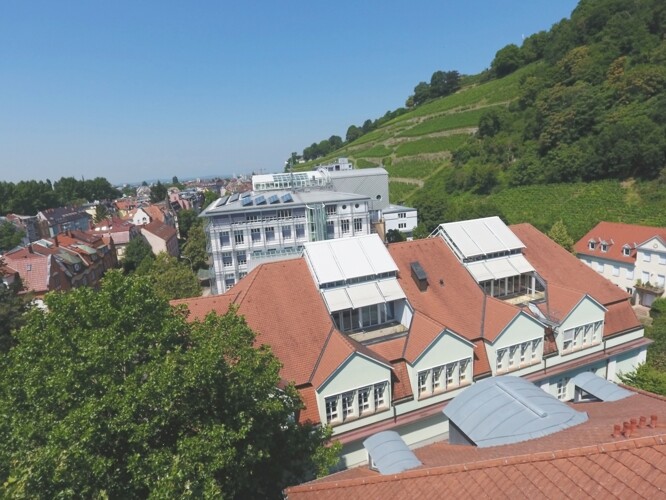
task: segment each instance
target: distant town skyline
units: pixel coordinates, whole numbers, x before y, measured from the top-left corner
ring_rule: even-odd
[[[348,128],[402,106],[418,81],[428,81],[436,69],[475,75],[489,66],[497,50],[512,42],[520,46],[524,37],[548,28],[570,14],[578,2],[571,0],[436,2],[339,2],[333,5],[299,1],[242,3],[204,1],[195,3],[118,1],[112,3],[29,1],[3,3],[0,7],[0,92],[4,99],[0,127],[0,180],[9,181],[105,177],[114,184],[160,178],[208,176],[281,171],[289,154],[335,134],[344,137]]]

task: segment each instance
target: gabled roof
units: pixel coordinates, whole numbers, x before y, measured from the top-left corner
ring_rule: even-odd
[[[146,231],[152,234],[165,241],[168,241],[172,239],[177,237],[177,232],[175,228],[169,225],[163,223],[158,220],[154,220],[146,225],[141,226],[141,231]]]
[[[574,246],[576,253],[620,262],[633,263],[636,259],[636,247],[654,237],[658,237],[666,243],[666,228],[637,225],[602,221],[582,237]],[[623,248],[626,244],[630,247],[630,256],[623,255]],[[607,244],[607,251],[602,253],[600,244],[604,240]],[[597,242],[593,250],[589,248],[589,241]]]

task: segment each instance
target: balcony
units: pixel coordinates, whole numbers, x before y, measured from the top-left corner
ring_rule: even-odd
[[[408,328],[401,324],[400,322],[395,321],[390,323],[380,325],[377,327],[370,327],[366,329],[354,332],[349,334],[349,337],[363,344],[372,344],[401,337],[407,334]]]

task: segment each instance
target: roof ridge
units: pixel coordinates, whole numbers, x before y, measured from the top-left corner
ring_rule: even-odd
[[[431,476],[440,475],[512,465],[525,464],[561,459],[566,459],[596,454],[607,454],[612,452],[628,450],[666,444],[666,433],[653,436],[645,436],[614,442],[610,442],[570,449],[565,449],[512,456],[501,458],[492,458],[469,463],[456,464],[432,467],[428,468],[424,467],[396,474],[382,476],[382,475],[349,479],[350,480],[327,481],[311,484],[298,485],[287,490],[289,492],[321,491],[334,488],[403,480]]]
[[[322,358],[323,358],[325,352],[335,329],[333,325],[332,325],[327,336],[325,341],[322,347],[312,370],[307,380],[308,383],[312,384],[313,377],[317,371]]]

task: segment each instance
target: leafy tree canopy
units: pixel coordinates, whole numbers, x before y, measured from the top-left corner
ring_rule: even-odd
[[[142,235],[131,240],[126,247],[123,262],[122,261],[123,268],[126,273],[134,272],[145,259],[150,259],[154,258],[151,247]]]
[[[157,203],[165,200],[167,196],[167,187],[158,180],[155,185],[151,186],[150,199],[152,203]]]
[[[22,325],[24,318],[24,314],[28,309],[31,299],[30,294],[19,294],[22,290],[22,282],[19,278],[8,286],[7,286],[0,280],[0,353],[6,353],[14,343],[13,333]],[[0,258],[0,271],[4,264]]]
[[[209,315],[205,320],[188,323],[181,311],[171,308],[146,279],[113,271],[106,275],[98,292],[83,286],[66,294],[48,294],[45,300],[49,311],[30,310],[27,323],[17,334],[18,343],[3,360],[3,376],[0,380],[0,488],[4,498],[143,498],[210,497],[221,498],[278,498],[283,488],[323,471],[335,460],[336,448],[324,448],[329,432],[319,427],[297,424],[292,417],[302,406],[293,385],[278,389],[280,364],[267,348],[253,348],[254,335],[243,319],[231,311],[223,316]]]
[[[169,300],[192,297],[201,295],[201,289],[197,277],[194,273],[188,262],[180,262],[174,257],[162,252],[153,259],[148,258],[143,260],[137,269],[137,274],[146,275],[153,284],[157,292]]]
[[[206,237],[203,229],[203,225],[200,223],[191,227],[189,232],[187,241],[183,247],[182,256],[191,262],[192,267],[196,272],[196,270],[208,268],[208,254],[206,248]]]
[[[554,224],[548,233],[548,236],[557,243],[568,251],[573,253],[574,246],[574,242],[573,238],[569,235],[568,231],[564,223],[561,219],[554,223]]]
[[[0,254],[8,251],[14,248],[20,244],[23,238],[23,233],[9,221],[0,222]]]

